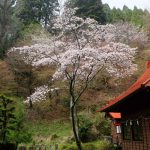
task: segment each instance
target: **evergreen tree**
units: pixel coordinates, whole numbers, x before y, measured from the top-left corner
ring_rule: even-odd
[[[5,56],[6,50],[10,47],[12,43],[15,38],[17,30],[16,25],[17,27],[17,23],[16,20],[14,16],[14,5],[16,1],[17,0],[0,0],[0,58],[3,58]]]
[[[143,17],[144,19],[144,11],[141,9],[136,8],[138,7],[134,7],[132,14],[131,22],[136,25],[137,25],[141,27],[143,26],[144,21]]]
[[[55,17],[57,14],[59,6],[58,0],[20,0],[17,2],[18,12],[18,16],[22,22],[26,25],[30,24],[31,23],[39,23],[43,24],[45,28],[46,28],[51,25],[53,17]]]
[[[111,9],[108,4],[104,4],[103,7],[104,12],[106,15],[106,21],[109,23],[113,22],[112,21],[112,16]]]
[[[77,7],[78,9],[76,13],[76,15],[80,17],[85,18],[89,17],[94,19],[100,23],[103,24],[107,23],[106,22],[106,15],[103,9],[103,5],[101,1],[102,0],[70,0],[70,5],[72,5],[72,7]]]
[[[144,19],[147,14],[144,10],[140,9],[139,9],[136,7],[135,6],[133,10],[129,9],[125,4],[123,7],[123,9],[118,9],[120,8],[113,7],[113,9],[110,9],[109,5],[108,4],[104,4],[103,7],[104,13],[105,11],[107,23],[125,22],[127,22],[133,24],[137,26],[143,27],[144,23]]]
[[[123,17],[125,22],[131,22],[132,10],[130,9],[125,5],[123,7],[123,11],[122,9],[123,13]]]
[[[13,113],[15,109],[15,107],[13,105],[13,100],[10,99],[2,95],[0,95],[0,142],[3,143],[7,143],[8,141],[8,135],[11,130],[15,130],[14,123],[16,123],[16,119],[14,113]]]
[[[25,113],[24,106],[19,99],[16,101],[7,97],[3,95],[0,95],[0,150],[12,150],[17,149],[18,144],[22,142],[26,143],[32,140],[31,135],[28,130],[28,128],[26,128],[24,123],[25,117]]]

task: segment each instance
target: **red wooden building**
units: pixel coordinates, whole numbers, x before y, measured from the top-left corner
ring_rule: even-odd
[[[118,121],[115,117],[111,116],[111,118],[119,124],[121,128],[121,136],[116,131],[114,134],[114,131],[112,132],[113,136],[113,140],[115,140],[116,136],[115,134],[116,132],[120,142],[123,150],[150,150],[150,63],[149,61],[147,69],[144,73],[129,89],[113,100],[103,108],[101,110],[102,112],[106,112],[110,117],[110,113],[120,113],[121,115],[121,119],[120,117]]]

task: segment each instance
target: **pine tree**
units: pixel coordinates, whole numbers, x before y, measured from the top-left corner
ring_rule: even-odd
[[[13,100],[2,95],[0,95],[0,142],[5,144],[6,143],[8,142],[8,136],[10,131],[15,130],[14,124],[16,123],[16,118],[14,114],[15,107],[13,105]]]

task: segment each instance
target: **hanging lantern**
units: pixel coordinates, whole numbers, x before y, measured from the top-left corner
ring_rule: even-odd
[[[139,127],[139,121],[137,120],[136,122]]]
[[[126,122],[126,126],[128,126],[128,119]]]
[[[121,126],[119,125],[120,126],[116,126],[116,133],[119,133],[117,134],[121,133]]]
[[[130,122],[130,126],[134,125],[133,124],[131,119]]]

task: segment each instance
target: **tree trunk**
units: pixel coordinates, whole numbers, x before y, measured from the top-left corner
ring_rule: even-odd
[[[32,76],[33,78],[32,69],[31,67],[29,73],[28,79],[29,77],[28,86],[30,98],[29,101],[29,108],[32,109],[33,107],[32,98],[31,100],[32,88],[33,79]]]
[[[82,150],[82,146],[81,143],[78,133],[77,129],[78,130],[77,124],[77,120],[75,116],[76,116],[75,112],[76,114],[75,106],[74,105],[70,107],[71,116],[72,126],[73,131],[75,139],[78,149],[78,150]]]
[[[32,109],[33,107],[32,101],[30,96],[29,103],[29,108]]]

